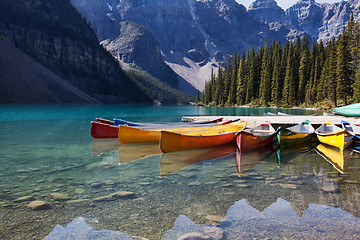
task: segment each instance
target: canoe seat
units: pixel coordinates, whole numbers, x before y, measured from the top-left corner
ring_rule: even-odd
[[[321,133],[332,133],[334,131],[318,131]]]
[[[310,132],[308,131],[298,131],[295,133],[306,134],[310,134]]]
[[[253,130],[250,132],[257,133],[272,133],[275,131],[269,130]]]

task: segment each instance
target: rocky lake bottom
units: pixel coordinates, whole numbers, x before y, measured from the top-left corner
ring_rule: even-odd
[[[0,239],[187,239],[192,238],[205,239],[357,239],[360,235],[360,154],[349,149],[332,159],[327,157],[324,149],[317,146],[301,146],[276,150],[267,148],[243,154],[236,151],[236,146],[231,145],[208,149],[191,150],[175,153],[161,154],[157,144],[129,145],[120,145],[117,140],[92,140],[89,134],[89,118],[77,120],[51,120],[3,121],[0,142]]]

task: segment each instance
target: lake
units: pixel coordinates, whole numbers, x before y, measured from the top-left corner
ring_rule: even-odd
[[[137,122],[180,121],[182,116],[221,115],[261,115],[266,112],[309,115],[316,112],[308,110],[254,108],[234,108],[179,106],[58,105],[1,105],[0,110],[0,239],[167,239],[214,239],[360,239],[360,154],[348,149],[342,152],[323,146],[299,146],[277,150],[266,148],[243,154],[238,153],[234,144],[211,148],[161,154],[158,144],[120,145],[117,140],[93,140],[90,135],[90,121],[98,117],[111,119],[115,117]],[[33,210],[26,206],[34,200],[46,201],[51,208],[44,210]]]

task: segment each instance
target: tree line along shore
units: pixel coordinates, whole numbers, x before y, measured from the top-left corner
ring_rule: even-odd
[[[243,51],[241,56],[235,52],[233,58],[229,57],[226,67],[219,65],[216,75],[212,70],[209,80],[206,84],[201,98],[197,98],[197,104],[220,106],[249,105],[247,106],[302,107],[329,108],[345,104],[360,102],[360,69],[359,65],[360,55],[360,24],[355,21],[353,15],[337,39],[333,38],[326,43],[313,41],[310,49],[309,40],[305,37],[298,37],[296,41],[287,41],[283,47],[280,42],[273,41],[270,45],[266,39],[266,43],[256,52],[253,46],[247,54]]]

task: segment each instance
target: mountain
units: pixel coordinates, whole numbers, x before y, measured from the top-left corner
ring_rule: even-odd
[[[278,6],[275,0],[257,0],[251,4],[247,10],[250,15],[259,20],[263,22],[269,23],[276,22],[281,22],[283,21],[285,16],[285,12],[282,8]]]
[[[116,103],[141,102],[152,102],[150,98],[137,82],[129,78],[121,69],[118,62],[100,45],[96,36],[90,27],[68,0],[58,1],[34,0],[15,0],[13,1],[1,1],[0,8],[0,39],[11,45],[3,49],[2,61],[9,65],[9,69],[1,69],[1,76],[5,76],[0,79],[1,85],[9,87],[1,96],[2,102],[30,102],[44,103],[55,102],[112,102]],[[19,100],[9,94],[17,90],[23,94]],[[32,65],[25,65],[20,59],[25,58]],[[14,66],[18,60],[19,67]],[[49,97],[41,97],[42,93]],[[13,55],[19,57],[10,59]],[[39,95],[36,99],[33,95]],[[26,75],[32,77],[27,79]],[[14,72],[9,72],[10,68]],[[29,81],[33,82],[32,86]]]
[[[256,48],[264,43],[266,36],[270,41],[275,40],[284,41],[290,31],[282,27],[270,27],[266,24],[255,20],[247,11],[245,7],[233,0],[120,0],[72,0],[73,4],[92,26],[100,41],[119,43],[125,40],[123,32],[124,23],[132,22],[147,29],[153,36],[157,40],[162,59],[175,72],[197,89],[203,89],[212,67],[219,62],[223,62],[229,54],[233,54],[235,50],[240,51],[249,49],[253,44]],[[129,45],[127,52],[131,52],[134,57],[132,61],[124,57],[120,60],[130,63],[137,61],[144,57],[140,54],[133,54]],[[149,44],[146,51],[156,52],[156,45]],[[161,61],[153,60],[151,55],[149,62],[160,64]],[[141,66],[143,70],[148,70],[145,66]],[[141,28],[136,28],[140,31],[145,31]],[[127,43],[121,43],[123,47]]]
[[[317,41],[322,40],[324,43],[333,37],[337,37],[341,33],[347,22],[350,18],[352,12],[353,13],[356,21],[360,21],[360,4],[358,0],[351,0],[330,4],[320,4],[313,0],[300,0],[285,11],[281,11],[274,0],[257,0],[249,7],[248,11],[253,17],[259,21],[268,23],[269,24],[274,24],[274,22],[292,31],[298,31],[308,35]]]
[[[7,42],[0,40],[0,102],[3,103],[88,103],[98,103],[100,102],[69,83],[64,79],[60,77],[23,52]]]

